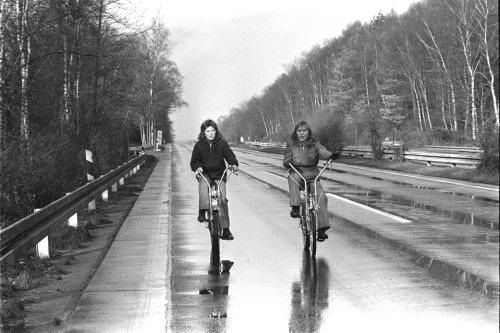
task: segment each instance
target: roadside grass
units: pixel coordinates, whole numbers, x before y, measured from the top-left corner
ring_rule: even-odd
[[[2,264],[1,271],[1,316],[0,331],[5,332],[22,332],[25,327],[25,319],[26,315],[24,293],[29,290],[35,288],[39,285],[39,278],[46,276],[51,276],[58,280],[61,275],[67,274],[61,266],[71,264],[72,256],[67,256],[59,260],[63,254],[67,254],[82,247],[82,243],[90,240],[94,237],[90,230],[95,229],[97,225],[102,224],[102,218],[97,213],[85,214],[78,228],[74,228],[64,224],[59,227],[57,232],[50,235],[50,247],[51,259],[39,259],[33,250],[20,258],[13,264]]]

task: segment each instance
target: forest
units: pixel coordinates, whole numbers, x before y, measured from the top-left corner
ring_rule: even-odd
[[[0,228],[65,195],[86,182],[85,150],[93,151],[97,174],[104,174],[129,159],[128,147],[135,145],[152,146],[158,129],[168,143],[174,138],[170,114],[177,108],[186,104],[182,99],[182,75],[170,57],[172,46],[169,31],[161,20],[155,19],[147,26],[141,25],[125,10],[126,0],[0,0]],[[424,0],[413,5],[403,14],[379,13],[368,23],[353,22],[340,34],[305,52],[285,68],[284,72],[258,94],[229,110],[229,114],[218,120],[223,134],[230,141],[287,141],[295,123],[303,119],[309,121],[322,142],[331,149],[349,145],[370,145],[377,158],[381,155],[381,142],[386,138],[402,140],[406,147],[420,147],[430,144],[479,146],[484,149],[482,168],[498,169],[499,89],[498,0]]]
[[[139,24],[125,8],[125,0],[0,0],[0,219],[2,227],[20,218],[74,190],[86,182],[85,150],[93,151],[96,177],[106,173],[129,159],[129,145],[150,146],[154,143],[156,130],[162,130],[166,141],[173,139],[170,115],[176,107],[184,104],[181,98],[181,76],[174,62],[170,61],[170,32],[160,20],[154,20],[147,26]]]
[[[241,139],[255,141],[286,141],[290,136],[296,122],[302,119],[310,122],[320,140],[332,149],[349,145],[370,145],[376,158],[381,156],[381,142],[386,138],[403,141],[406,147],[422,147],[429,144],[479,146],[484,149],[482,167],[498,169],[499,89],[498,0],[426,0],[414,4],[403,15],[378,13],[369,23],[353,22],[340,35],[312,48],[287,66],[286,70],[259,94],[233,108],[228,116],[220,117],[221,129],[228,140],[236,142]]]

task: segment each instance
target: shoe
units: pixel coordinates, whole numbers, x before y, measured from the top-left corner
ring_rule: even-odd
[[[205,222],[206,220],[205,212],[207,211],[204,210],[199,210],[199,214],[197,218],[198,222]]]
[[[326,231],[331,227],[323,227],[318,230],[317,239],[317,241],[321,242],[327,239],[328,239],[328,234],[327,236]]]
[[[230,228],[224,228],[222,234],[220,238],[224,240],[233,240],[234,238],[234,237],[229,229]]]
[[[300,216],[300,211],[299,206],[292,206],[292,210],[290,212],[290,216],[293,218],[299,218]]]

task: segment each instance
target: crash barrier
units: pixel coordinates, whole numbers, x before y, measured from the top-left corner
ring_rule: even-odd
[[[284,149],[286,148],[286,143],[278,142],[251,142],[249,141],[244,143],[252,147],[263,149],[277,148]]]
[[[436,146],[428,146],[422,149],[412,149],[401,151],[401,147],[394,147],[383,150],[383,158],[391,160],[410,161],[416,163],[426,164],[428,166],[443,166],[452,167],[475,168],[481,163],[483,150],[477,147]],[[342,149],[342,156],[357,156],[365,158],[373,158],[373,153],[370,146],[347,146]]]
[[[130,146],[129,149],[130,156],[135,157],[135,156],[139,156],[144,153],[146,152],[144,151],[152,148],[152,146]]]
[[[36,246],[38,256],[43,258],[48,256],[48,238],[49,232],[60,225],[65,222],[72,226],[77,226],[77,215],[87,204],[98,196],[104,201],[108,201],[108,189],[115,193],[118,189],[118,185],[124,185],[124,180],[138,172],[141,166],[145,161],[145,155],[141,155],[122,165],[111,171],[105,175],[101,176],[61,198],[25,217],[0,231],[1,246],[0,259],[2,263],[6,262],[11,263],[15,262],[18,258]]]
[[[405,150],[400,146],[396,146],[383,147],[382,154],[383,158],[389,160],[410,161],[416,163],[426,164],[428,166],[443,166],[452,167],[475,168],[481,163],[483,150],[477,147],[440,146],[435,145],[427,146],[422,149],[417,149]],[[353,157],[355,156],[364,158],[373,159],[374,157],[371,147],[368,145],[359,145],[357,146],[347,146],[342,148],[341,155]],[[276,148],[284,149],[287,143],[275,142],[264,143],[262,142],[246,142],[245,144],[255,148],[263,149]]]

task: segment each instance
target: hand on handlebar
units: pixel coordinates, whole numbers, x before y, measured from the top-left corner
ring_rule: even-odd
[[[338,152],[333,152],[330,157],[331,160],[333,161],[339,158],[340,157],[340,153]]]
[[[198,167],[195,172],[198,174],[202,174],[203,172],[203,168],[202,167]]]
[[[230,165],[229,168],[233,173],[237,173],[239,170],[238,166],[236,165]]]

